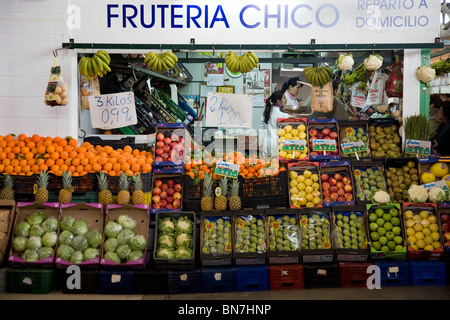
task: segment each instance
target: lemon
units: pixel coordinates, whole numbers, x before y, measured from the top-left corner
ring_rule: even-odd
[[[306,130],[306,126],[303,124],[299,124],[301,125],[297,126],[297,129],[301,132],[305,132]]]
[[[424,248],[424,250],[431,251],[433,251],[435,249],[432,245],[428,244],[430,245],[426,245]]]
[[[417,242],[417,238],[416,240],[415,236],[408,236],[407,238],[407,242],[410,244],[415,244]]]
[[[420,221],[420,222],[424,228],[425,228],[429,227],[430,223],[427,219],[424,219]]]
[[[409,228],[413,227],[416,223],[411,219],[407,219],[405,222],[406,227]]]
[[[299,197],[304,197],[302,198],[306,197],[306,193],[303,189],[302,191],[299,191],[298,194]]]
[[[303,182],[301,182],[297,184],[297,187],[299,191],[305,190],[306,186]]]
[[[284,136],[285,139],[288,140],[292,140],[293,136],[290,132],[287,132]]]
[[[418,231],[420,232],[416,232],[415,235],[414,235],[417,240],[422,240],[426,237],[425,236],[422,232]]]
[[[297,187],[291,187],[290,190],[290,194],[292,195],[297,194],[299,193],[299,189],[298,191]]]
[[[292,179],[296,179],[298,176],[298,172],[293,170],[292,169],[289,173],[289,177]]]
[[[425,227],[422,231],[425,236],[430,236],[432,232],[431,231],[428,227],[426,229]]]
[[[312,207],[316,207],[315,206],[314,202],[310,201],[306,203],[306,207],[308,208]]]
[[[423,239],[426,245],[431,245],[434,241],[432,237],[431,236],[427,236]]]
[[[284,129],[287,133],[291,131],[293,128],[291,125],[286,125],[284,128]]]
[[[320,197],[314,197],[313,202],[315,205],[319,205],[322,201]]]
[[[410,244],[411,248],[415,249],[413,250],[418,250],[419,248],[414,244]]]
[[[314,196],[313,195],[309,193],[309,194],[306,195],[306,199],[308,202],[312,202],[314,198]]]
[[[311,175],[311,179],[315,182],[317,182],[319,179],[318,173],[317,175],[316,173]]]
[[[294,137],[298,136],[299,132],[299,130],[297,129],[293,129],[289,132],[293,135],[291,136],[295,136]]]
[[[306,186],[312,186],[313,182],[314,183],[312,179],[307,178],[305,181]]]
[[[320,198],[321,196],[321,194],[319,190],[314,190],[312,193],[313,196],[316,197]]]
[[[320,186],[319,183],[315,182],[310,186],[312,186],[314,190],[320,190]]]
[[[404,212],[405,218],[410,219],[413,217],[414,213],[410,210],[407,210]]]
[[[297,181],[300,182],[305,182],[306,178],[302,175],[298,175],[297,177]]]
[[[429,215],[428,218],[427,218],[430,223],[436,223],[437,219],[438,218],[434,215]]]
[[[315,190],[310,186],[307,186],[305,189],[305,192],[308,194],[313,194],[311,193]]]
[[[300,208],[300,204],[299,201],[295,201],[291,204],[295,207],[298,208]]]
[[[287,156],[287,152],[285,151],[280,151],[279,155],[281,156],[279,157],[286,158]]]
[[[416,232],[413,228],[410,227],[406,229],[406,235],[409,236],[413,236]]]
[[[305,140],[307,136],[305,132],[299,132],[299,135],[298,135],[300,139]]]
[[[301,206],[305,206],[307,203],[307,201],[305,197],[301,198],[300,198],[299,202]]]
[[[423,211],[420,211],[419,215],[424,219],[428,218],[428,217],[430,214],[430,212],[426,210],[421,210]]]
[[[438,232],[439,228],[437,224],[436,223],[432,223],[431,225],[430,223],[429,229],[433,232]]]
[[[412,220],[417,222],[421,220],[422,218],[420,214],[415,214],[412,218]]]
[[[417,223],[413,226],[413,227],[416,232],[419,232],[423,230],[423,226],[421,224]]]
[[[286,133],[287,132],[283,129],[279,129],[278,131],[278,135],[281,137],[283,137]]]
[[[449,173],[449,169],[446,163],[441,162],[437,162],[430,166],[429,171],[434,174],[435,177],[440,178]]]
[[[450,188],[450,174],[448,174],[444,175],[441,179],[442,180],[444,180],[449,188]]]
[[[436,177],[433,173],[429,171],[426,171],[422,173],[420,177],[420,180],[422,184],[430,183],[436,181]]]
[[[290,181],[290,187],[296,187],[298,185],[298,181],[295,179],[294,179]]]
[[[422,240],[417,240],[415,243],[415,244],[419,249],[423,249],[425,246],[426,245],[424,241]]]
[[[430,237],[435,241],[439,241],[440,237],[440,234],[437,232],[431,232]]]
[[[302,153],[301,155],[300,153],[299,159],[303,159],[307,157],[308,155],[306,153]]]
[[[292,153],[288,153],[285,158],[288,159],[294,159],[293,154]]]
[[[309,178],[312,176],[312,172],[308,170],[305,170],[303,174],[304,177],[308,179]]]
[[[439,249],[441,247],[441,243],[438,241],[436,241],[432,243],[433,248],[435,249]]]

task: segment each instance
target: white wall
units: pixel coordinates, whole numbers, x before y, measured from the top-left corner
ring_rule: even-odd
[[[44,104],[44,95],[54,58],[52,51],[61,47],[63,42],[68,42],[66,19],[67,0],[1,0],[0,11],[0,136],[10,133],[31,135],[35,133],[46,136],[65,136],[73,134],[73,125],[70,120],[71,108],[76,108],[78,104],[62,107],[51,107]],[[58,55],[58,60],[62,68],[62,74],[66,82],[70,82],[69,53],[65,50],[59,50]],[[69,91],[69,95],[73,93]]]

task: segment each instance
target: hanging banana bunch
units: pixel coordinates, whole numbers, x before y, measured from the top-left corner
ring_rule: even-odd
[[[144,62],[151,70],[162,74],[173,68],[178,61],[178,58],[173,51],[167,51],[161,54],[156,53],[151,51],[145,55]]]
[[[334,74],[330,67],[326,66],[320,67],[315,67],[309,66],[305,68],[304,67],[303,74],[304,76],[307,81],[314,85],[322,86],[329,82],[333,79]]]
[[[79,70],[80,74],[86,77],[90,80],[96,76],[102,77],[112,70],[109,65],[111,61],[109,54],[104,50],[99,50],[91,57],[82,56],[79,62]]]
[[[230,51],[225,54],[225,63],[228,69],[229,70],[234,73],[246,73],[252,70],[258,66],[259,60],[255,53],[249,51],[240,56],[238,56],[236,52]]]

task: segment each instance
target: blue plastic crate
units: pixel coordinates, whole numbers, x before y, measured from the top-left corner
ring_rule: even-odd
[[[447,285],[446,274],[446,267],[445,262],[439,261],[410,261],[411,285]]]
[[[225,292],[230,292],[235,290],[234,285],[234,274],[235,272],[234,267],[230,266],[225,267],[202,267],[202,292],[206,293]]]
[[[201,272],[198,268],[194,270],[169,270],[167,275],[168,281],[168,290],[169,294],[197,293],[201,292],[202,281],[201,276]]]
[[[403,261],[399,260],[397,261],[374,261],[374,264],[380,268],[381,280],[381,287],[388,286],[406,286],[411,285],[410,274],[410,266],[408,261]]]
[[[99,273],[99,294],[133,294],[133,272],[126,270],[101,270]]]
[[[260,266],[236,266],[235,273],[235,287],[236,291],[257,291],[270,290],[270,278],[269,269],[267,265]]]

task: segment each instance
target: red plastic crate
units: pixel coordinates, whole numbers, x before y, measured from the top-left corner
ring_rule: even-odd
[[[374,264],[371,262],[364,262],[360,263],[354,262],[340,262],[339,265],[340,287],[365,287],[367,280],[371,273],[367,273],[367,268]]]
[[[283,265],[269,265],[270,281],[270,289],[273,290],[296,289],[304,289],[304,278],[303,265],[299,264],[287,264]]]

